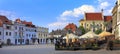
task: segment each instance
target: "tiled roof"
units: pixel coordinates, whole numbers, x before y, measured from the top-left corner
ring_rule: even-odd
[[[112,20],[112,16],[104,16],[104,21],[108,21]]]
[[[2,21],[0,19],[0,27],[4,26],[3,25]]]
[[[7,24],[12,24],[12,22],[5,16],[1,16],[0,14],[0,21],[1,19],[2,23]]]
[[[84,19],[80,19],[82,20],[79,20],[79,22],[82,21],[84,21]]]
[[[21,23],[26,24],[32,25],[32,22],[28,22],[24,21]]]
[[[102,15],[103,17],[102,13],[85,13],[86,20],[103,20],[103,18]]]
[[[34,27],[36,26],[32,24],[32,22],[23,21],[18,18],[18,19],[15,20],[15,22],[24,24],[28,27]]]
[[[26,25],[28,27],[37,27],[31,23],[33,22],[29,22],[23,21],[21,22]]]
[[[75,31],[77,27],[75,24],[71,23],[69,24],[64,28],[67,30],[72,29],[70,30]]]
[[[21,23],[21,20],[19,18],[15,20],[15,22],[20,23]]]

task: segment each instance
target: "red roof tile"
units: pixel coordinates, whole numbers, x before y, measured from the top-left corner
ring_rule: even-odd
[[[108,21],[112,20],[112,16],[104,16],[104,21]]]
[[[12,22],[5,16],[1,16],[0,14],[0,20],[5,24],[12,24]]]
[[[24,21],[21,23],[26,24],[32,25],[32,22],[28,22]]]
[[[21,20],[19,18],[15,20],[15,22],[20,23],[21,23]]]
[[[103,20],[103,18],[102,15],[103,17],[102,13],[85,13],[86,20]]]
[[[0,19],[0,27],[4,26],[3,25],[3,23]]]
[[[77,27],[75,24],[71,23],[69,24],[64,28],[67,30],[72,29],[70,30],[74,31],[78,28]]]
[[[23,21],[21,22],[26,25],[28,27],[37,27],[31,23],[33,22],[29,22]]]

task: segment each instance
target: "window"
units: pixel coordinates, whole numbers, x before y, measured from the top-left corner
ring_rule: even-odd
[[[15,32],[15,36],[17,36],[17,32]]]
[[[28,37],[28,34],[25,35]]]
[[[22,42],[24,42],[24,39],[22,39]]]
[[[89,25],[88,23],[87,26]]]
[[[21,27],[19,27],[19,30],[21,30]]]
[[[20,40],[22,39],[18,39],[18,42],[22,41]]]
[[[33,36],[36,37],[36,35]]]
[[[83,26],[83,23],[81,23],[81,26]]]
[[[9,32],[9,36],[11,36],[11,32]]]
[[[31,36],[29,33],[29,38]]]
[[[25,35],[28,36],[28,34]]]
[[[23,31],[23,27],[21,27],[22,29]]]
[[[8,36],[8,32],[6,32],[6,36]]]
[[[6,26],[6,29],[10,29],[10,26]]]
[[[19,31],[19,36],[21,36],[21,33]]]
[[[18,39],[18,42],[24,42],[24,39]]]
[[[0,30],[0,34],[1,36],[1,32]]]
[[[35,31],[36,33],[36,30]]]
[[[32,36],[33,38],[33,33]]]
[[[17,26],[15,26],[16,31],[17,30]]]

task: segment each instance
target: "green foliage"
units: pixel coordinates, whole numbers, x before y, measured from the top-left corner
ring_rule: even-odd
[[[114,40],[115,45],[116,44],[120,44],[120,40]]]
[[[96,34],[100,34],[102,31],[102,29],[99,29],[95,31]]]
[[[85,34],[86,32],[84,27],[82,26],[79,27],[79,28],[82,32],[82,34]]]

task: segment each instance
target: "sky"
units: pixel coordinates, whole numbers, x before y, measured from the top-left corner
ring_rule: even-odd
[[[8,17],[8,19],[13,20],[13,21],[18,18],[20,18],[22,20],[31,21],[34,25],[44,27],[49,28],[49,32],[53,31],[51,30],[61,29],[65,27],[68,23],[73,23],[77,25],[79,28],[79,20],[83,18],[84,17],[84,13],[87,12],[101,12],[101,8],[102,9],[104,10],[103,14],[106,15],[112,15],[111,12],[113,8],[115,5],[116,0],[0,0],[0,15],[3,15]]]

